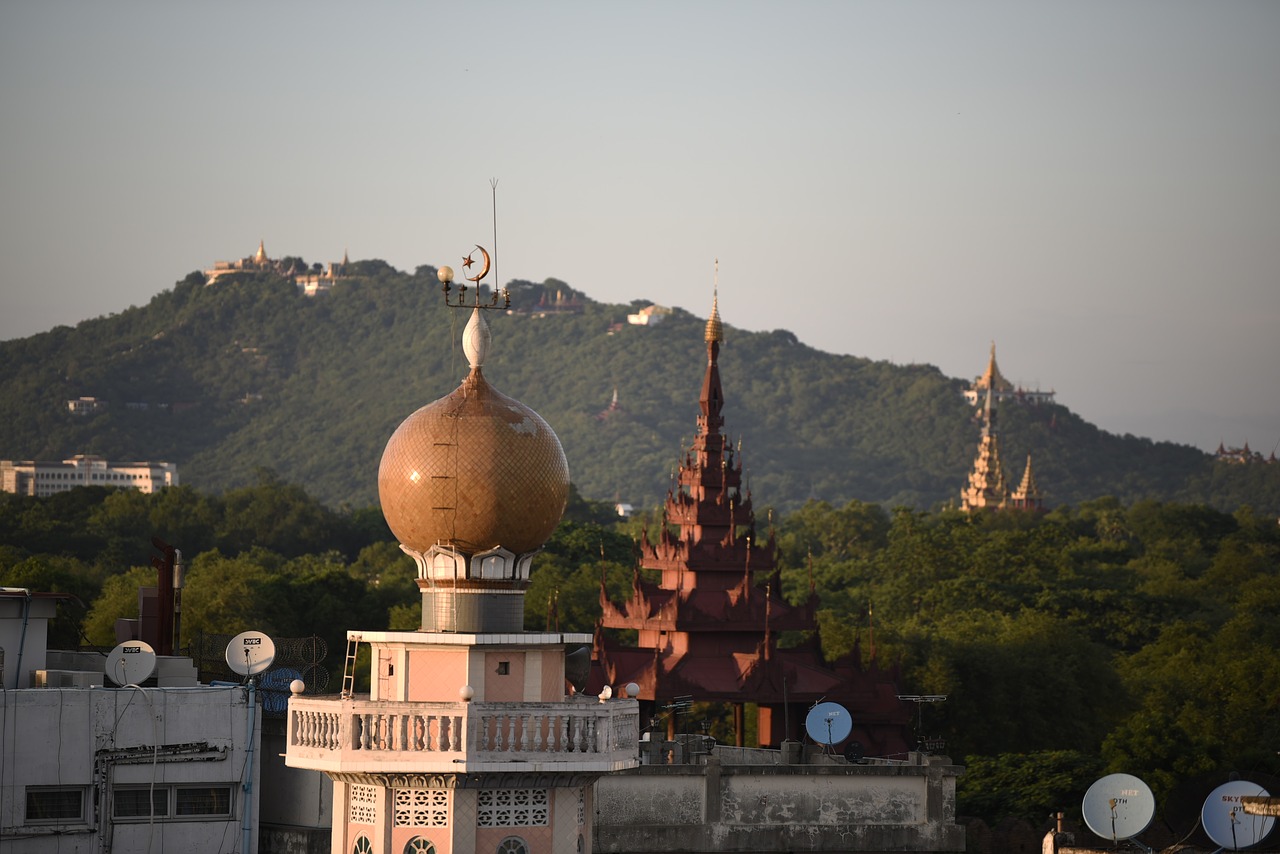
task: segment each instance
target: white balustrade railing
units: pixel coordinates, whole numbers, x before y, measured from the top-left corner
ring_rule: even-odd
[[[543,761],[555,755],[565,759],[622,753],[633,756],[638,745],[638,705],[633,701],[500,704],[496,703],[423,703],[292,697],[289,702],[289,747],[346,753],[356,751],[406,753],[459,753],[476,760]]]

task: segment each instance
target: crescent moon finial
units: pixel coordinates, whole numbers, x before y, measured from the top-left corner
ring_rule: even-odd
[[[478,284],[489,272],[491,268],[491,258],[487,250],[483,247],[477,244],[475,248],[481,252],[483,257],[483,265],[481,271],[475,276],[465,276],[466,279]],[[469,267],[473,262],[471,256],[474,253],[469,253],[464,260],[464,267]]]

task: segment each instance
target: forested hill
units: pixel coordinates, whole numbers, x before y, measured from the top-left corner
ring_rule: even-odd
[[[316,297],[301,296],[290,280],[249,275],[207,287],[196,272],[141,307],[0,344],[0,459],[62,459],[77,453],[175,462],[183,482],[212,493],[253,483],[264,467],[332,505],[366,506],[376,502],[376,473],[384,442],[406,414],[454,389],[467,370],[458,342],[467,312],[444,308],[433,267],[402,274],[379,260],[351,264],[355,277]],[[728,433],[741,444],[756,505],[789,510],[814,497],[839,505],[851,499],[929,509],[957,497],[975,456],[980,426],[959,393],[965,384],[927,365],[899,365],[815,351],[784,330],[756,334],[727,327],[720,359]],[[705,361],[704,320],[679,309],[655,327],[628,326],[624,317],[647,301],[626,306],[595,303],[576,293],[581,313],[545,314],[536,306],[571,294],[565,282],[512,282],[514,315],[488,314],[495,338],[484,372],[494,386],[534,408],[558,431],[574,482],[585,497],[653,508],[665,493],[682,450],[693,438]],[[1003,456],[1015,485],[1031,452],[1040,484],[1050,504],[1074,504],[1107,494],[1127,502],[1150,498],[1280,512],[1280,465],[1224,466],[1192,447],[1106,434],[1058,405],[1005,405],[999,412]],[[66,401],[83,396],[106,400],[106,410],[90,416],[71,416]],[[616,387],[619,408],[603,416]]]

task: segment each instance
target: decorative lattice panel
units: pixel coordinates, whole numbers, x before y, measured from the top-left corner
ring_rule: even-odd
[[[549,826],[549,798],[547,789],[503,789],[499,790],[482,790],[478,792],[477,811],[477,826],[485,827]]]
[[[349,821],[352,823],[372,825],[377,823],[377,803],[378,787],[365,785],[351,785],[349,796]]]
[[[449,807],[449,790],[419,789],[396,789],[394,801],[394,824],[399,827],[448,827]]]

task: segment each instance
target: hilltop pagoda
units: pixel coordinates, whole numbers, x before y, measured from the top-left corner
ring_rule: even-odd
[[[994,389],[987,387],[981,436],[978,452],[966,486],[961,493],[961,508],[967,512],[1001,509],[1005,507],[1009,494],[1005,473],[1000,457],[1000,448],[996,422],[997,410],[993,403]]]
[[[595,680],[608,684],[638,684],[642,719],[648,719],[677,698],[733,704],[736,744],[743,746],[745,704],[758,705],[758,743],[774,747],[788,739],[799,739],[808,708],[823,699],[845,705],[855,723],[853,736],[871,756],[905,753],[911,712],[897,697],[896,672],[879,668],[873,653],[865,665],[858,645],[848,655],[829,665],[820,653],[815,614],[818,602],[812,584],[803,603],[792,605],[783,598],[773,531],[762,542],[757,535],[751,493],[742,489],[742,455],[735,453],[722,432],[724,398],[717,361],[723,337],[717,296],[705,328],[707,363],[701,389],[696,436],[679,466],[678,485],[666,495],[662,528],[643,534],[630,599],[615,604],[601,585],[602,617],[595,634]],[[605,630],[635,630],[639,636],[635,647],[616,643]],[[781,632],[807,633],[809,639],[797,647],[779,648]],[[661,573],[657,584],[642,578],[641,568]]]

